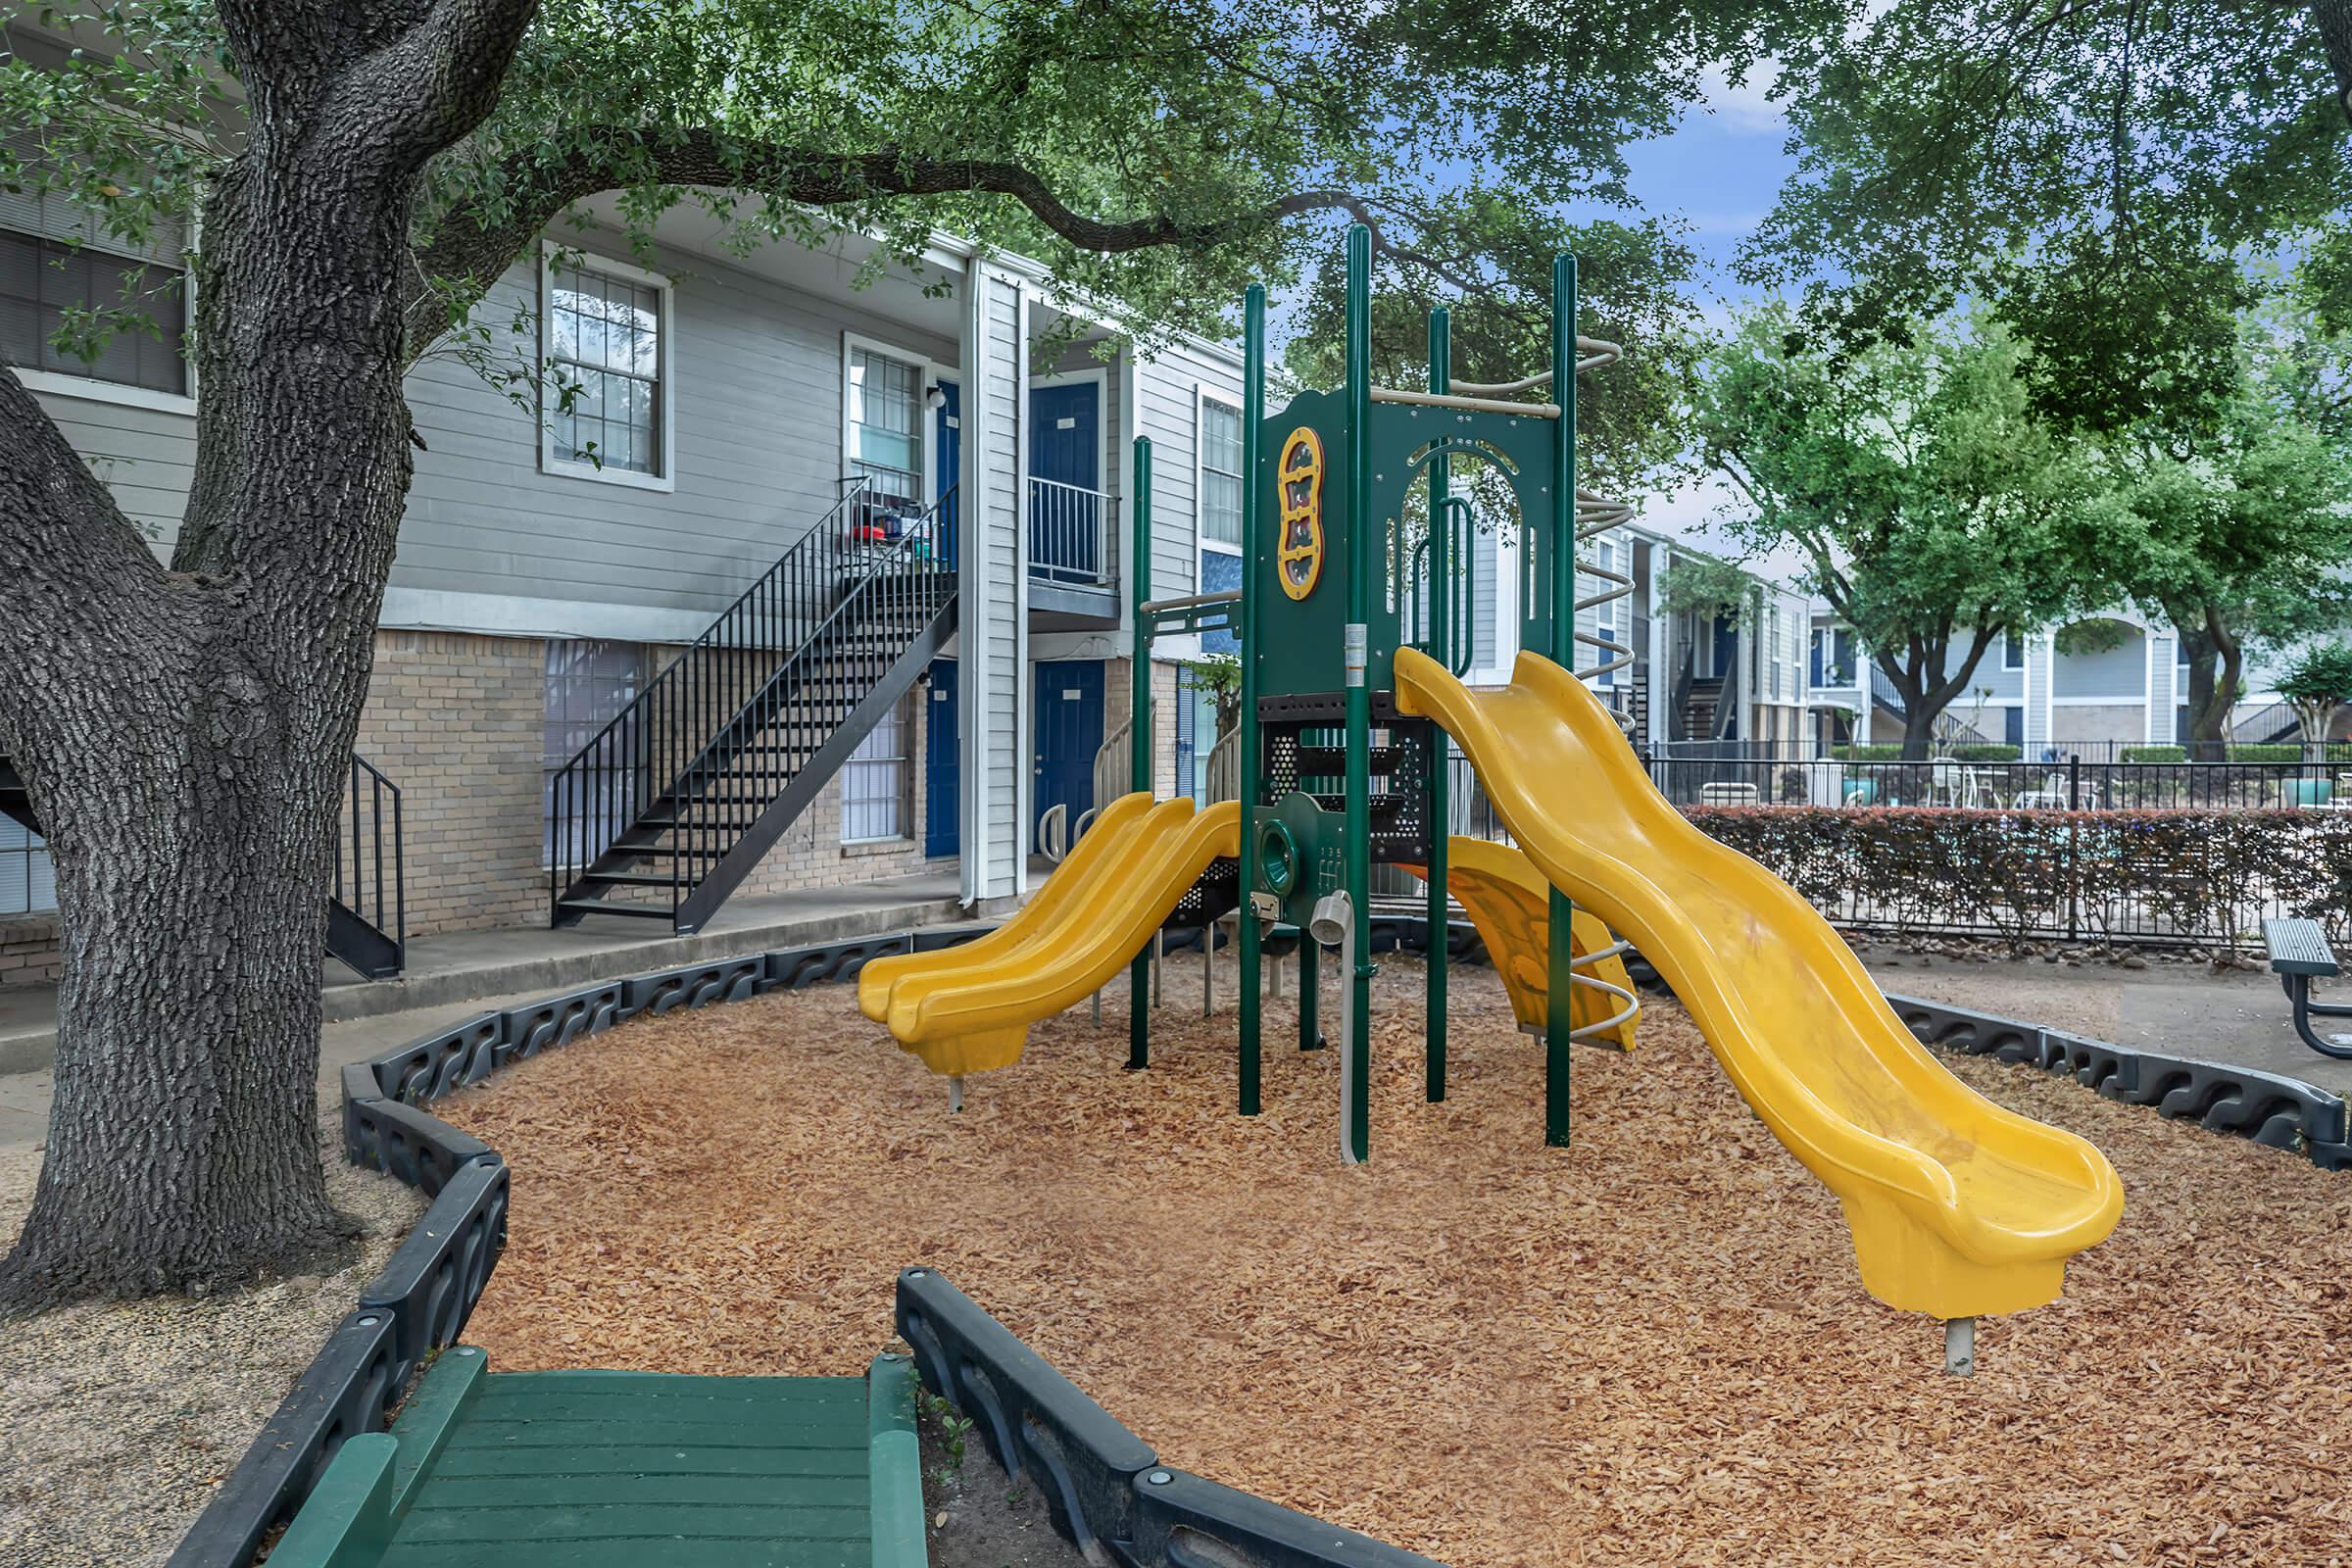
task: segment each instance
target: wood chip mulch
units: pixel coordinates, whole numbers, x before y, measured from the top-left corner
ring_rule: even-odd
[[[1298,1054],[1290,1002],[1268,1004],[1266,1114],[1234,1116],[1233,1013],[1199,1016],[1197,961],[1173,960],[1149,1073],[1124,1073],[1124,992],[1041,1024],[1020,1066],[972,1080],[959,1117],[937,1080],[857,1013],[851,987],[824,987],[625,1025],[434,1107],[501,1150],[514,1170],[511,1246],[467,1333],[501,1367],[608,1366],[727,1373],[856,1373],[888,1338],[894,1274],[915,1260],[938,1267],[1176,1464],[1458,1565],[2348,1563],[2352,1521],[2352,1179],[2011,1066],[1964,1057],[1953,1070],[1999,1102],[2091,1137],[2123,1173],[2129,1206],[2116,1236],[2075,1263],[2059,1304],[1980,1325],[1975,1380],[1943,1378],[1939,1325],[1879,1306],[1861,1291],[1838,1206],[1747,1111],[1681,1012],[1653,1003],[1636,1054],[1577,1056],[1574,1149],[1541,1146],[1541,1048],[1514,1030],[1499,981],[1480,968],[1454,971],[1449,1101],[1423,1102],[1419,963],[1389,957],[1379,987],[1371,1166],[1337,1164],[1338,1054]]]

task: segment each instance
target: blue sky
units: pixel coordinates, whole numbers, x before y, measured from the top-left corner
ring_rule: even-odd
[[[1686,113],[1674,132],[1628,148],[1632,191],[1648,213],[1679,213],[1694,226],[1690,237],[1708,266],[1709,307],[1736,306],[1753,293],[1737,285],[1729,270],[1737,248],[1768,214],[1781,184],[1794,170],[1794,159],[1786,152],[1787,126],[1777,107],[1764,97],[1770,81],[1758,75],[1738,88],[1716,75],[1706,103]],[[1737,554],[1711,519],[1731,494],[1719,482],[1703,481],[1674,493],[1640,497],[1642,524],[1721,553]],[[1758,564],[1793,569],[1793,558]]]
[[[1694,225],[1693,240],[1715,268],[1717,290],[1732,293],[1728,268],[1737,245],[1764,219],[1782,182],[1794,169],[1794,160],[1784,151],[1788,127],[1777,107],[1765,99],[1766,82],[1756,77],[1737,89],[1716,75],[1707,104],[1687,112],[1673,133],[1628,148],[1633,192],[1648,212],[1678,212]]]

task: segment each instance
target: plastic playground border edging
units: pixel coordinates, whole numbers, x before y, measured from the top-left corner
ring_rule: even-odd
[[[300,1377],[169,1559],[167,1568],[247,1568],[269,1532],[293,1517],[347,1436],[381,1430],[421,1364],[458,1340],[504,1249],[511,1177],[496,1150],[421,1108],[425,1102],[521,1060],[636,1017],[854,978],[871,957],[951,947],[991,930],[991,925],[939,926],[674,967],[554,994],[522,1006],[486,1011],[342,1070],[345,1154],[421,1190],[431,1200],[424,1214]],[[926,1384],[971,1417],[1004,1471],[1038,1479],[1057,1530],[1097,1560],[1107,1550],[1130,1568],[1172,1568],[1239,1553],[1261,1568],[1412,1568],[1432,1560],[1158,1463],[1152,1449],[934,1270],[912,1267],[900,1276],[895,1318]],[[2305,1155],[2325,1169],[2352,1169],[2352,1126],[2343,1098],[2282,1075],[2135,1050],[1974,1009],[1889,994],[1898,1016],[1929,1046],[2064,1072],[2104,1096]],[[1373,915],[1371,951],[1427,951],[1426,917],[1381,911]],[[1469,921],[1450,921],[1446,949],[1457,960],[1483,961],[1484,947]],[[1631,953],[1628,966],[1641,984],[1667,992],[1656,972]],[[1198,929],[1167,945],[1169,953],[1200,945]]]
[[[345,1155],[419,1189],[431,1200],[424,1214],[302,1374],[168,1560],[168,1568],[247,1568],[268,1536],[297,1513],[347,1438],[382,1430],[421,1366],[458,1340],[505,1247],[511,1176],[497,1151],[422,1108],[433,1099],[485,1079],[503,1067],[637,1017],[854,978],[870,957],[950,947],[990,930],[991,924],[940,926],[678,966],[554,994],[521,1006],[485,1011],[341,1070]],[[970,1399],[1012,1400],[1024,1422],[1017,1449],[991,1429],[987,1439],[1009,1474],[1038,1476],[1048,1489],[1055,1527],[1075,1543],[1105,1542],[1128,1568],[1169,1568],[1198,1559],[1186,1546],[1213,1539],[1267,1568],[1413,1568],[1430,1560],[1206,1480],[1158,1466],[1151,1449],[936,1272],[917,1268],[901,1277],[897,1317],[903,1328],[928,1308],[933,1345],[943,1333],[972,1355],[957,1374],[917,1352],[926,1385],[962,1390],[957,1405],[978,1417]],[[1075,1475],[1090,1483],[1075,1498],[1052,1479]],[[1395,950],[1407,934],[1397,929],[1375,947]],[[932,1282],[934,1295],[909,1291],[909,1280]]]

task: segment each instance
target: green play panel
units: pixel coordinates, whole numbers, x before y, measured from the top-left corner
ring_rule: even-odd
[[[426,1374],[390,1431],[348,1440],[270,1558],[272,1568],[511,1568],[523,1561],[552,1568],[923,1568],[925,1550],[909,1363],[893,1356],[878,1357],[866,1378],[710,1377],[605,1371],[489,1373],[480,1350],[465,1346],[445,1353]]]

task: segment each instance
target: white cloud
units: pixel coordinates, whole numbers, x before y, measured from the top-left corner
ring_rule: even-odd
[[[1786,133],[1786,119],[1781,107],[1766,96],[1778,81],[1779,70],[1771,60],[1760,60],[1749,68],[1742,82],[1734,85],[1724,65],[1709,66],[1702,72],[1703,103],[1716,119],[1736,133],[1779,136]]]

